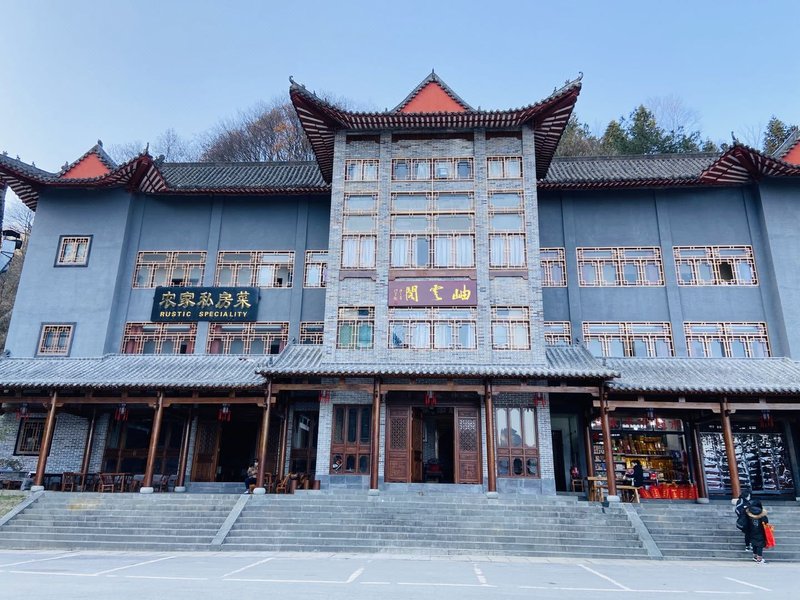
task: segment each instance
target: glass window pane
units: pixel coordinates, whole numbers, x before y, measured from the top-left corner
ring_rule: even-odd
[[[752,267],[748,263],[742,262],[737,263],[737,271],[739,282],[743,284],[752,284],[755,278]]]
[[[647,345],[645,341],[641,339],[635,339],[633,342],[633,356],[638,357],[648,357],[649,356]]]
[[[435,178],[440,179],[447,179],[451,177],[452,169],[452,162],[445,160],[440,160],[435,162],[434,170],[435,172]]]
[[[687,263],[680,263],[678,269],[678,274],[680,283],[688,284],[692,282],[693,278],[693,274],[691,265]]]
[[[655,342],[656,357],[667,357],[672,356],[670,346],[665,340],[657,339]]]
[[[523,471],[523,462],[521,458],[515,457],[513,460],[513,474],[517,476],[522,475]]]
[[[709,263],[702,262],[697,264],[698,277],[701,282],[708,283],[712,283],[714,279],[712,268]]]
[[[705,348],[703,342],[695,339],[690,341],[689,346],[689,355],[692,357],[705,357]]]
[[[355,443],[357,434],[357,426],[358,408],[354,407],[348,408],[347,421],[347,443]]]
[[[367,348],[372,347],[372,323],[360,323],[358,327],[359,332],[358,345],[361,348]]]
[[[364,180],[372,181],[377,180],[378,166],[376,162],[370,161],[366,161],[363,166],[363,176]]]
[[[710,340],[709,344],[710,352],[711,357],[716,358],[720,358],[725,357],[724,343],[720,340]]]
[[[396,161],[394,164],[394,180],[407,180],[409,173],[409,167],[407,161]]]
[[[590,285],[597,285],[597,280],[595,266],[590,263],[584,263],[581,267],[581,276],[585,284]]]
[[[472,165],[471,161],[467,160],[460,160],[457,164],[457,175],[458,179],[468,179],[472,177]]]
[[[751,340],[750,343],[751,356],[755,358],[761,358],[769,356],[766,342],[758,340]]]
[[[369,457],[366,455],[360,455],[358,461],[358,467],[359,473],[365,474],[369,472]]]
[[[343,443],[344,439],[344,420],[345,414],[344,407],[334,407],[334,420],[333,439],[334,443]]]
[[[495,419],[496,417],[496,435],[498,447],[509,447],[509,438],[507,428],[508,427],[507,420],[507,410],[500,408],[502,409],[496,409]]]
[[[417,194],[415,195],[399,195],[395,196],[393,204],[394,211],[401,212],[417,212],[427,210],[428,204],[428,197],[422,194]]]
[[[509,334],[508,325],[504,323],[496,323],[492,325],[492,335],[494,343],[494,347],[499,348],[504,347],[508,347],[509,343]]]
[[[421,160],[416,163],[415,175],[414,178],[418,180],[426,180],[430,179],[430,162]]]
[[[602,275],[604,283],[608,285],[615,285],[617,281],[617,269],[616,265],[610,263],[606,263],[602,265]]]
[[[601,341],[597,339],[592,339],[588,341],[588,349],[594,357],[603,357],[603,349]]]
[[[503,213],[491,215],[491,228],[495,231],[521,231],[523,228],[523,224],[522,215],[510,213],[509,214]]]
[[[490,195],[490,207],[494,209],[519,209],[522,205],[522,198],[520,194],[516,193],[496,193]]]
[[[528,408],[524,410],[524,427],[523,431],[524,435],[524,446],[528,448],[533,448],[536,444],[536,433],[534,411],[533,409]]]
[[[534,458],[529,458],[526,462],[526,466],[527,474],[533,477],[538,477],[539,472],[538,469],[538,459]]]
[[[521,409],[517,408],[511,408],[508,410],[509,414],[509,440],[511,447],[520,447],[522,444],[522,439],[521,434],[522,428]]]
[[[508,458],[498,458],[497,463],[497,470],[498,476],[507,476],[511,473],[509,467],[510,467]]]
[[[622,341],[618,339],[611,339],[608,343],[609,352],[608,355],[610,357],[624,357],[625,355],[624,346]]]
[[[370,444],[371,418],[371,414],[372,410],[371,407],[362,407],[360,416],[361,420],[359,429],[360,433],[360,443],[365,444]]]
[[[731,340],[731,348],[732,356],[738,358],[744,358],[747,356],[745,342],[740,339]]]
[[[375,208],[375,197],[370,195],[363,195],[359,196],[349,196],[345,198],[345,212],[374,212]]]
[[[489,159],[488,164],[489,178],[501,178],[503,175],[503,159]]]
[[[635,285],[638,281],[638,267],[634,264],[627,263],[623,265],[623,276],[625,283],[631,285]]]

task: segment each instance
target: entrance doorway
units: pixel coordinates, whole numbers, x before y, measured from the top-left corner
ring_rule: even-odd
[[[564,451],[564,445],[562,431],[553,429],[552,432],[552,441],[554,468],[556,491],[567,491],[567,487],[565,474]]]
[[[247,469],[255,459],[260,425],[258,418],[258,411],[234,407],[229,421],[221,422],[201,415],[197,428],[192,473],[192,482],[233,482],[244,481]]]
[[[481,469],[479,409],[477,399],[468,403],[461,399],[439,398],[437,407],[424,406],[422,394],[409,394],[387,403],[386,451],[384,478],[386,482],[481,484]]]

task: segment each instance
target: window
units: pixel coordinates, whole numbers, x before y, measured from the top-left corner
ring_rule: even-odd
[[[475,349],[477,345],[476,333],[477,327],[476,309],[415,308],[413,309],[391,309],[389,315],[389,349]]]
[[[498,477],[518,477],[539,478],[539,457],[537,445],[535,409],[528,407],[518,407],[496,407],[495,412],[497,473]]]
[[[372,410],[370,406],[334,405],[333,410],[333,424],[332,428],[330,474],[370,474],[371,422]]]
[[[399,181],[458,180],[473,180],[473,158],[463,158],[407,159],[393,159],[392,180]]]
[[[660,247],[645,247],[623,248],[603,247],[587,248],[576,248],[580,281],[580,286],[588,287],[597,286],[660,286],[664,285],[662,261]]]
[[[222,286],[248,286],[266,288],[287,288],[292,287],[295,255],[293,251],[267,251],[265,252],[219,252],[215,278],[215,285]]]
[[[347,160],[345,168],[345,179],[348,181],[378,181],[378,172],[379,160],[360,160]]]
[[[319,251],[307,250],[305,253],[305,262],[304,287],[309,288],[322,288],[326,287],[327,275],[328,255],[328,251]]]
[[[392,196],[391,219],[390,263],[392,268],[475,268],[475,233],[474,200],[471,193],[438,193],[434,194],[396,194]]]
[[[544,324],[544,331],[545,343],[548,345],[571,345],[572,341],[571,328],[571,323],[568,321],[546,321]]]
[[[725,285],[748,286],[754,286],[758,285],[752,246],[676,246],[673,250],[677,270],[678,284],[686,286]]]
[[[42,326],[38,348],[38,355],[61,356],[65,356],[69,354],[74,329],[74,325],[70,324],[44,324]]]
[[[56,261],[56,266],[86,266],[88,263],[89,250],[91,242],[92,236],[61,236],[59,244],[58,255]]]
[[[343,210],[343,225],[341,269],[374,269],[376,264],[376,236],[377,196],[373,195],[345,195]]]
[[[521,192],[490,193],[489,200],[490,244],[490,268],[522,268],[526,266],[526,253],[525,216],[523,202],[523,196]]]
[[[122,353],[131,354],[193,354],[197,327],[196,323],[164,323],[130,322],[126,324],[122,345]]]
[[[487,157],[487,171],[489,179],[509,179],[522,177],[522,161],[521,157]]]
[[[726,357],[743,358],[759,358],[771,356],[767,331],[766,323],[752,322],[685,322],[684,327],[689,357],[720,358]]]
[[[530,350],[530,324],[528,308],[522,307],[492,307],[492,348],[499,350]]]
[[[19,427],[15,450],[15,455],[38,455],[41,445],[45,423],[44,418],[35,418],[29,417],[22,420]]]
[[[277,354],[282,351],[288,340],[288,323],[278,322],[274,323],[266,322],[257,322],[253,323],[210,323],[207,345],[207,354]]]
[[[368,349],[373,347],[374,323],[374,307],[340,307],[338,311],[337,338],[337,348],[344,349]]]
[[[319,345],[323,344],[324,326],[324,322],[302,322],[300,325],[300,344],[304,344]]]
[[[563,248],[540,248],[540,258],[542,274],[542,287],[565,287],[567,284],[566,271],[565,252]]]
[[[150,288],[160,286],[193,286],[200,285],[203,277],[206,258],[206,252],[181,252],[177,251],[149,252],[138,252],[133,284],[133,288]]]
[[[668,357],[674,355],[670,323],[646,322],[583,322],[583,329],[584,340],[592,354],[597,357]]]

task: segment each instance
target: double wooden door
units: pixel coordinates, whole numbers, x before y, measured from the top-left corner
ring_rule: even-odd
[[[423,482],[423,413],[421,407],[407,406],[387,406],[385,466],[384,478],[386,482]],[[454,422],[454,483],[467,484],[481,483],[481,449],[479,411],[477,407],[454,406],[452,410]]]

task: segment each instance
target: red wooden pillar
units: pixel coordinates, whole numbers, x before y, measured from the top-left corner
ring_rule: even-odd
[[[612,441],[608,416],[608,400],[606,392],[601,389],[600,402],[601,423],[603,438],[606,466],[607,478],[608,496],[616,498],[616,480],[613,457]]]
[[[493,393],[491,384],[488,380],[485,384],[485,391],[486,431],[487,459],[488,476],[487,489],[489,493],[497,493],[495,433],[493,402]]]
[[[272,394],[272,383],[270,379],[267,385],[266,398],[266,403],[264,408],[262,417],[261,434],[259,440],[259,446],[258,457],[259,463],[256,480],[256,489],[262,494],[266,493],[266,489],[264,485],[268,442],[268,436],[270,417]]]
[[[85,491],[93,446],[97,410],[95,406],[92,411],[92,416],[90,421],[85,444],[84,453],[81,470],[81,489]]]
[[[278,463],[276,470],[276,480],[280,481],[283,478],[286,459],[286,449],[288,434],[288,427],[289,405],[288,398],[285,398],[286,402],[284,409],[283,420],[280,438],[280,445]]]
[[[191,430],[193,418],[193,409],[189,408],[189,413],[185,421],[184,426],[181,445],[179,463],[177,477],[175,487],[175,492],[185,492],[186,469],[188,461],[189,446]]]
[[[379,451],[380,437],[379,433],[380,425],[381,383],[380,379],[376,378],[374,384],[371,423],[370,475],[370,490],[379,490]]]
[[[163,416],[163,392],[159,392],[156,406],[148,452],[146,467],[140,493],[152,493],[154,489],[152,485],[154,470],[154,464],[157,452],[157,447]]]
[[[727,402],[727,399],[723,399],[721,403],[721,416],[723,431],[723,435],[730,475],[732,497],[737,499],[740,494],[740,483],[738,473],[738,466],[736,458],[731,425],[730,422],[730,413]]]
[[[57,392],[51,392],[51,401],[40,446],[40,449],[34,483],[30,491],[41,491],[44,489],[43,485],[46,468],[47,459],[50,451],[55,424],[57,403]]]
[[[584,429],[584,438],[585,452],[587,477],[595,477],[594,464],[593,446],[591,429],[592,419],[592,413],[590,411],[586,413],[586,421]]]
[[[708,496],[703,465],[700,441],[696,424],[693,424],[691,429],[693,450],[692,459],[695,465],[695,481],[697,488],[697,496],[698,502],[708,501]]]

